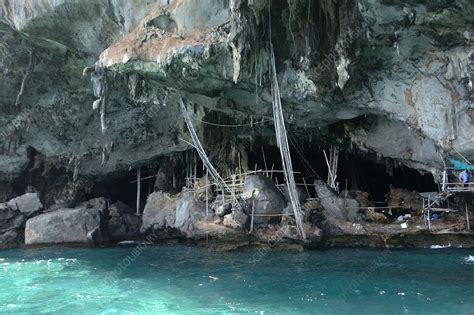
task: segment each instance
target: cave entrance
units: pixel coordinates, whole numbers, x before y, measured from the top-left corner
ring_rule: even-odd
[[[166,193],[175,194],[181,191],[183,187],[191,187],[196,178],[199,178],[205,175],[202,163],[194,149],[182,152],[178,152],[170,155],[158,157],[130,170],[116,173],[106,178],[95,181],[94,185],[87,197],[89,199],[103,197],[107,199],[112,203],[120,201],[135,209],[137,204],[138,176],[138,170],[140,170],[140,213],[144,213],[143,212],[148,196],[155,191],[161,191]]]
[[[385,202],[386,196],[390,191],[390,187],[406,189],[410,191],[425,192],[438,191],[438,186],[434,180],[432,174],[422,174],[417,171],[390,159],[380,158],[374,153],[361,153],[340,150],[337,174],[340,192],[346,189],[351,190],[359,190],[368,192],[373,202]],[[329,146],[316,146],[308,144],[301,146],[294,143],[290,147],[297,185],[310,191],[310,196],[314,197],[315,193],[312,186],[315,179],[327,180],[328,174],[328,169],[323,151],[329,156]],[[281,172],[282,168],[281,158],[279,149],[273,145],[262,144],[254,146],[253,150],[249,153],[249,169],[269,170],[275,170],[272,174],[273,179],[279,183],[284,183],[284,176]]]

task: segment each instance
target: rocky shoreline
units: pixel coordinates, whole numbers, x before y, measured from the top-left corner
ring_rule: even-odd
[[[108,246],[125,241],[156,243],[178,242],[191,243],[217,250],[241,250],[255,248],[266,250],[297,250],[340,247],[407,248],[425,248],[433,246],[474,247],[474,233],[465,231],[465,220],[460,213],[434,221],[429,232],[422,218],[409,215],[400,216],[394,219],[380,212],[369,212],[363,207],[364,201],[359,191],[357,199],[342,196],[355,195],[355,191],[338,195],[322,181],[314,182],[318,198],[308,198],[303,190],[299,191],[304,215],[304,229],[307,237],[305,241],[300,240],[285,191],[277,186],[272,180],[262,175],[253,175],[246,178],[243,192],[226,201],[219,195],[214,196],[206,213],[205,194],[197,187],[193,190],[185,189],[176,195],[157,190],[149,195],[142,214],[137,215],[133,209],[119,200],[113,203],[104,198],[97,198],[79,203],[73,207],[62,207],[56,204],[44,210],[39,193],[27,193],[0,205],[0,248],[23,246],[31,247],[59,245]],[[393,191],[392,196],[399,196],[401,191]],[[253,209],[254,223],[250,222]]]

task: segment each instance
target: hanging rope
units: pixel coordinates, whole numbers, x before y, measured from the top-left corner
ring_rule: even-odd
[[[202,123],[205,124],[213,126],[226,128],[230,128],[249,127],[247,126],[253,127],[254,125],[263,124],[273,121],[272,119],[263,119],[260,121],[253,122],[249,123],[241,124],[220,124],[206,121],[198,119],[199,118],[194,118],[194,120]]]
[[[271,82],[272,98],[274,121],[277,142],[277,146],[279,147],[282,159],[283,169],[284,170],[290,198],[294,213],[297,230],[301,239],[306,240],[301,211],[301,207],[297,193],[292,164],[288,141],[284,118],[282,109],[280,92],[276,70],[274,52],[272,44],[270,41]]]

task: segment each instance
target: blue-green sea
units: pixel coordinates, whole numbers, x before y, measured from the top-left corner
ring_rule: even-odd
[[[460,249],[384,250],[350,249],[338,249],[297,252],[272,252],[263,250],[230,252],[217,252],[198,247],[183,245],[162,245],[158,246],[128,245],[109,248],[65,248],[17,249],[0,251],[0,314],[7,314],[196,314],[383,314],[474,314],[474,250]]]

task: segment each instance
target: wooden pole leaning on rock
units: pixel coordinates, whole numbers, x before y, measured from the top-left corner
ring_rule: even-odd
[[[140,213],[140,202],[141,184],[141,169],[139,166],[137,169],[137,187],[136,210],[136,214],[139,215]]]
[[[206,171],[205,182],[205,189],[206,207],[206,218],[210,217],[209,216],[209,202],[208,197],[209,199],[208,192],[208,177],[209,173],[207,169]]]
[[[231,191],[225,182],[221,177],[210,161],[200,141],[194,128],[190,117],[185,105],[182,96],[179,99],[183,116],[193,143],[192,144],[196,150],[203,163],[206,167],[208,169],[209,173],[214,180],[217,184],[217,185],[221,187],[223,194],[226,189],[229,193]]]
[[[466,216],[466,220],[467,230],[470,231],[470,224],[469,213],[468,204],[466,200],[465,202],[465,206]]]
[[[255,205],[254,192],[252,192],[252,207],[251,218],[250,229],[249,233],[253,233],[254,225],[254,218],[255,214],[254,213],[255,209]]]
[[[306,240],[306,237],[303,224],[303,219],[301,207],[296,189],[296,185],[293,170],[288,140],[283,113],[279,86],[276,69],[275,55],[271,41],[269,45],[270,47],[271,79],[272,101],[273,112],[275,129],[277,144],[280,150],[283,168],[288,188],[288,190],[295,217],[295,221],[298,234],[302,240]]]

